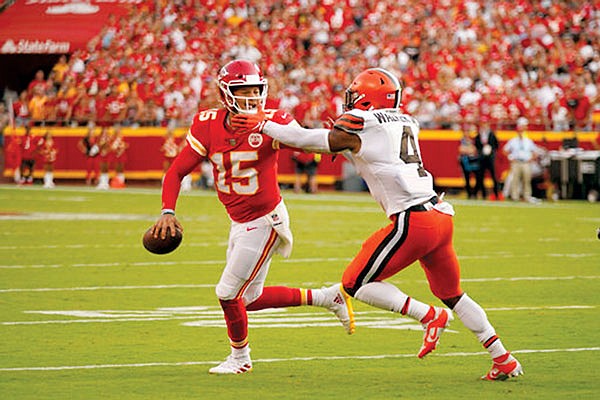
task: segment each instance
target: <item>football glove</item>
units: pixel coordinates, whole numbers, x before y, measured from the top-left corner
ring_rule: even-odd
[[[256,114],[236,114],[231,117],[231,126],[235,129],[240,131],[243,133],[261,133],[264,126],[267,121],[266,116],[263,110],[259,109]]]

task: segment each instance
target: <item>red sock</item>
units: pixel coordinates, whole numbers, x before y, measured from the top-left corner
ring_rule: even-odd
[[[510,355],[508,352],[503,355],[499,357],[494,358],[493,361],[496,363],[501,364],[505,362],[506,362]]]
[[[431,321],[435,316],[435,310],[433,306],[430,306],[430,308],[426,315],[425,316],[420,322],[424,324],[425,324]]]
[[[264,287],[261,296],[253,302],[247,305],[246,308],[249,311],[254,311],[269,308],[277,308],[295,306],[299,306],[307,303],[307,298],[303,301],[303,297],[302,295],[303,289],[285,287],[283,286],[273,286],[269,287]],[[303,291],[306,293],[311,291]]]
[[[228,330],[228,334],[232,347],[237,348],[242,348],[246,346],[248,342],[248,323],[247,314],[242,299],[237,299],[233,300],[219,300],[224,313],[224,316]]]
[[[411,299],[410,297],[407,297],[407,299],[403,307],[402,308],[400,313],[403,315],[405,315],[407,314]]]

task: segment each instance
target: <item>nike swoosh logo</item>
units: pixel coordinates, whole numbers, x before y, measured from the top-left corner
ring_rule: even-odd
[[[489,372],[489,377],[495,380],[501,373],[502,372],[498,370],[494,370]]]
[[[435,343],[437,339],[437,334],[438,328],[435,328],[429,332],[425,339],[425,341],[431,343]]]
[[[258,228],[256,227],[247,227],[246,230],[248,232],[252,231]]]

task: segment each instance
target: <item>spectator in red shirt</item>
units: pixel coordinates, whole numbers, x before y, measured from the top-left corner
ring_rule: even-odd
[[[13,103],[13,110],[15,117],[15,126],[26,126],[29,124],[31,117],[28,104],[29,102],[27,91],[22,91],[19,96],[18,100]]]
[[[110,121],[114,123],[118,123],[122,122],[125,116],[126,111],[127,107],[124,94],[119,92],[117,84],[110,87],[110,91],[107,97],[107,110]]]
[[[591,112],[592,108],[590,100],[585,94],[584,86],[578,83],[567,97],[566,102],[569,108],[572,122],[573,129],[578,130],[583,130],[587,131],[591,129]]]
[[[37,87],[41,92],[45,93],[49,88],[48,82],[45,79],[44,70],[38,70],[35,75],[34,79],[28,86],[28,97],[32,97],[36,91]]]
[[[69,119],[75,124],[81,126],[85,126],[90,123],[94,123],[96,119],[96,112],[91,97],[87,94],[85,86],[81,85],[77,89],[77,93],[73,101],[71,114]]]

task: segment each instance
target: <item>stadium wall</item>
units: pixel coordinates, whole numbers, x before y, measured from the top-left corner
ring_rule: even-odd
[[[459,142],[462,135],[461,131],[435,130],[423,130],[420,134],[420,144],[425,166],[435,177],[436,187],[463,187],[464,183],[457,158]],[[167,128],[122,128],[123,136],[128,145],[125,175],[128,180],[160,180],[162,176],[162,165],[164,158],[160,150]],[[48,130],[52,134],[59,152],[55,166],[55,177],[59,179],[85,179],[85,156],[77,149],[77,144],[86,134],[88,128],[46,127],[32,127],[32,134],[37,137],[42,137]],[[345,161],[343,157],[333,157],[326,154],[318,166],[318,182],[322,185],[334,185],[342,180],[342,166]],[[528,134],[531,139],[548,150],[558,150],[564,139],[573,137],[574,132],[558,132],[536,131]],[[294,166],[291,160],[291,149],[282,149],[279,159],[279,182],[288,184],[294,182]],[[597,133],[593,132],[576,132],[581,148],[591,149]],[[23,128],[7,129],[5,133],[5,149],[9,150],[11,141],[25,133]],[[509,167],[509,162],[503,154],[497,156],[497,171],[499,178],[503,179]],[[513,131],[496,131],[501,147],[511,138],[517,134]],[[4,177],[13,177],[15,165],[5,165],[3,173]],[[35,178],[43,177],[42,163],[38,161],[36,165]],[[175,136],[182,140],[187,132],[186,128],[175,129]],[[5,158],[10,158],[8,153]]]

